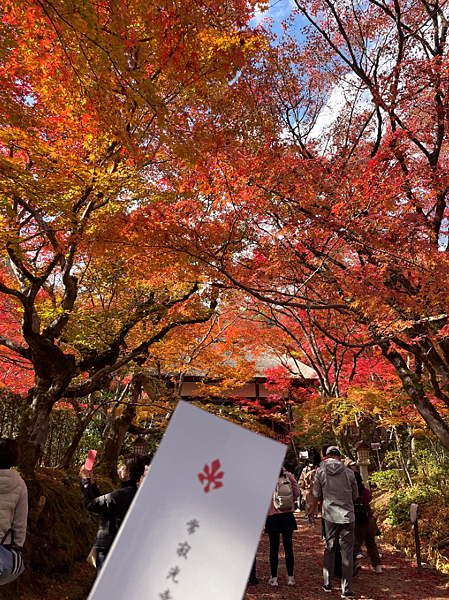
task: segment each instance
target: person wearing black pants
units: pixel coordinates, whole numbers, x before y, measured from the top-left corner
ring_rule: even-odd
[[[270,545],[270,568],[272,577],[276,577],[278,568],[278,558],[280,542],[280,534],[282,536],[287,572],[288,576],[292,577],[294,568],[293,537],[293,530],[287,530],[289,531],[273,532],[269,533]]]
[[[259,581],[256,575],[256,565],[257,553],[256,553],[249,577],[248,580],[247,585],[250,586],[256,585],[260,582]]]
[[[267,583],[272,586],[278,586],[277,574],[279,557],[280,535],[282,534],[286,565],[288,578],[287,585],[294,585],[295,581],[293,576],[294,564],[294,557],[292,540],[293,532],[298,529],[296,521],[293,512],[295,509],[295,502],[299,495],[299,488],[293,475],[284,469],[281,473],[281,477],[287,477],[291,484],[291,490],[293,494],[292,507],[288,510],[283,511],[278,508],[276,508],[273,501],[271,502],[265,526],[265,532],[269,534],[270,548],[270,563],[271,577]]]
[[[324,552],[323,565],[323,591],[332,592],[336,546],[339,541],[342,558],[341,598],[354,598],[356,594],[352,591],[353,567],[354,523],[355,518],[353,501],[358,497],[357,483],[353,472],[341,463],[341,452],[336,446],[330,446],[326,452],[327,459],[323,461],[316,473],[313,490],[314,502],[309,512],[309,516],[313,515],[319,500],[322,499],[322,515],[325,520],[326,547]]]

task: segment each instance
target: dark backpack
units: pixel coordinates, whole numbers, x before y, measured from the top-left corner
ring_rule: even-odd
[[[273,501],[274,507],[282,512],[292,511],[294,507],[293,492],[293,487],[291,482],[289,478],[286,474],[282,474],[278,479],[273,495]]]
[[[364,523],[368,521],[370,517],[369,511],[369,507],[365,503],[362,497],[360,495],[354,502],[355,523],[358,524]]]

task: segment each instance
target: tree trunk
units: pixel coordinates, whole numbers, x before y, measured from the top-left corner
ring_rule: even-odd
[[[121,416],[115,420],[111,426],[108,437],[105,443],[104,450],[104,458],[108,474],[112,480],[117,481],[117,464],[118,460],[125,436],[129,429],[136,415],[136,409],[142,388],[142,380],[140,372],[139,374],[133,374],[127,403]]]
[[[414,427],[409,425],[407,427],[408,438],[407,439],[407,447],[408,451],[407,456],[407,468],[410,469],[413,463],[414,456]]]
[[[50,467],[52,466],[51,461],[53,446],[53,436],[54,426],[53,428],[54,422],[49,428],[49,434],[47,437],[46,448],[46,452],[44,456],[43,457],[43,466],[46,467]]]
[[[32,331],[25,321],[22,327],[29,334],[24,336],[30,346],[31,358],[35,371],[35,386],[29,391],[26,401],[27,405],[23,413],[17,438],[21,448],[21,456],[19,462],[19,466],[25,474],[31,476],[43,453],[49,429],[50,414],[55,403],[61,400],[76,371],[76,364],[75,357],[70,354],[64,354],[60,348],[48,340]],[[24,319],[30,316],[25,313]]]
[[[348,441],[348,432],[349,428],[346,425],[342,427],[340,435],[338,437],[338,442],[340,446],[340,447],[344,452],[344,454],[352,459],[354,459],[354,457]]]
[[[59,468],[64,469],[68,469],[71,465],[73,458],[74,454],[76,451],[83,435],[87,427],[91,421],[97,409],[95,409],[88,414],[84,419],[80,418],[77,419],[77,423],[73,437],[71,442],[69,446],[66,450],[58,466]]]
[[[396,446],[399,458],[400,463],[403,471],[407,478],[408,483],[412,487],[413,485],[410,474],[407,467],[403,457],[402,450],[399,437],[397,432],[397,428],[393,426],[393,430],[395,438]]]
[[[32,475],[35,467],[38,463],[44,450],[48,434],[50,415],[53,406],[57,399],[49,399],[44,391],[37,388],[33,388],[28,395],[27,402],[28,405],[24,412],[17,437],[21,450],[21,454],[18,466],[26,475]]]
[[[126,385],[122,391],[120,392],[121,380],[117,382],[115,395],[113,404],[111,409],[109,415],[106,415],[106,423],[101,437],[102,441],[106,440],[108,436],[111,425],[114,421],[116,416],[117,409],[124,398],[129,388],[129,384]]]
[[[382,353],[394,367],[397,374],[401,379],[404,389],[427,424],[446,449],[449,449],[449,427],[426,396],[418,375],[409,370],[404,359],[396,350],[392,350],[389,342],[380,343]]]

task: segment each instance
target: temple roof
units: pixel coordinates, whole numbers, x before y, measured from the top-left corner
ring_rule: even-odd
[[[268,368],[277,368],[284,365],[293,377],[308,380],[317,380],[317,373],[310,367],[298,360],[293,359],[288,355],[279,356],[270,352],[264,352],[255,357],[248,353],[245,357],[248,362],[255,361],[255,368],[256,372],[253,379],[266,379],[265,370]],[[185,373],[185,380],[197,380],[201,378],[207,377],[207,373],[202,370],[193,368]],[[228,359],[224,362],[231,368],[237,365],[233,359]]]
[[[256,359],[255,365],[258,377],[264,377],[264,371],[268,368],[275,368],[281,366],[285,366],[292,376],[299,376],[305,379],[317,379],[317,374],[312,368],[298,360],[296,360],[287,355],[279,357],[276,355],[269,353],[261,353]]]

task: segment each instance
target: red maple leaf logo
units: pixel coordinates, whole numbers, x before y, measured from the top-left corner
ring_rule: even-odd
[[[211,467],[205,464],[203,472],[198,474],[199,481],[204,485],[204,492],[207,493],[210,491],[211,485],[215,486],[212,489],[216,489],[222,487],[223,483],[219,480],[223,478],[224,474],[224,471],[218,471],[221,467],[221,462],[217,459],[212,462]]]

